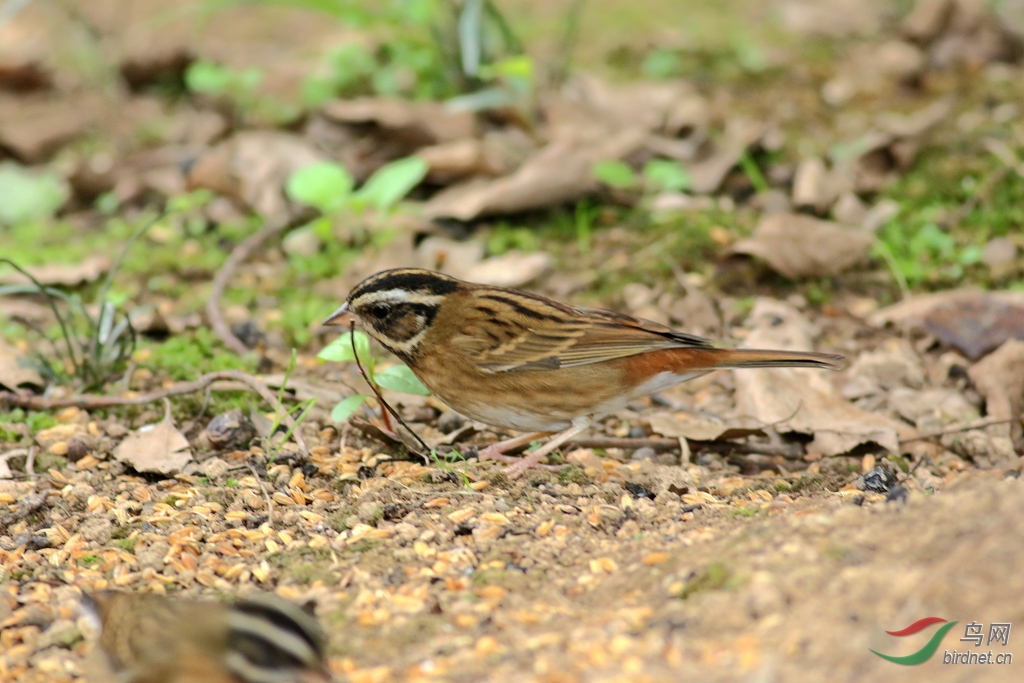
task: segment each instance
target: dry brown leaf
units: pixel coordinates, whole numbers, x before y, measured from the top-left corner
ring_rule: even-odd
[[[898,85],[913,85],[919,82],[925,71],[926,57],[923,51],[914,44],[901,40],[889,40],[879,44],[873,42],[856,45],[850,48],[848,57],[839,65],[837,74],[823,86],[822,93],[825,101],[834,106],[842,105],[860,94],[882,94]]]
[[[829,455],[845,453],[862,444],[873,442],[895,452],[898,448],[898,424],[885,416],[867,412],[855,406],[841,396],[832,383],[828,372],[808,369],[787,368],[747,370],[735,373],[737,408],[739,413],[750,416],[766,424],[775,424],[778,431],[813,435],[813,441],[807,446],[808,451]],[[790,350],[806,350],[812,348],[810,326],[800,313],[788,305],[773,300],[759,299],[750,315],[756,326],[745,341],[745,346],[753,348],[774,348]]]
[[[605,139],[584,144],[579,142],[555,141],[540,150],[510,175],[495,179],[476,179],[452,186],[434,196],[424,207],[425,214],[432,218],[451,218],[467,221],[486,215],[509,214],[549,207],[576,200],[599,189],[593,174],[593,165],[600,161],[620,159],[642,146],[645,134],[640,129],[631,129],[608,135]]]
[[[733,246],[732,253],[745,254],[761,258],[774,270],[791,279],[834,275],[860,262],[866,258],[875,238],[864,230],[842,226],[832,222],[795,214],[773,214],[764,217],[758,225],[753,235]]]
[[[419,149],[416,154],[427,162],[429,169],[427,181],[434,184],[447,184],[476,175],[501,176],[511,173],[522,164],[536,148],[536,142],[520,129],[512,128],[506,130],[490,131],[481,139],[469,138],[447,142]]]
[[[681,80],[646,81],[620,84],[611,84],[590,75],[578,75],[560,92],[547,95],[544,102],[545,117],[552,130],[552,137],[561,139],[592,135],[591,126],[615,130],[630,127],[639,127],[650,133],[659,133],[674,137],[706,126],[709,118],[709,106],[706,100],[691,84]]]
[[[375,124],[385,130],[389,137],[397,138],[404,144],[413,148],[474,137],[476,133],[476,124],[472,112],[454,112],[445,107],[444,103],[423,101],[413,102],[402,100],[378,98],[359,98],[331,102],[320,110],[326,118],[337,123],[354,124]]]
[[[731,439],[763,433],[759,425],[742,425],[743,422],[750,422],[741,418],[730,420],[728,424],[723,422],[696,415],[670,412],[657,412],[645,416],[652,430],[656,433],[669,438],[685,438],[689,440],[704,441],[713,441],[719,439]]]
[[[38,325],[51,319],[52,311],[45,303],[41,303],[27,299],[22,299],[11,297],[5,297],[3,303],[0,307],[0,320],[21,320]]]
[[[168,475],[179,473],[192,457],[188,439],[174,426],[169,410],[160,422],[142,427],[130,434],[114,449],[113,454],[116,459],[129,465],[139,472],[147,472]]]
[[[533,252],[527,253],[511,251],[499,256],[488,258],[466,269],[464,276],[466,280],[496,286],[517,288],[537,279],[552,268],[554,259],[548,252]]]
[[[69,106],[67,102],[56,98],[42,97],[9,97],[0,99],[0,145],[23,163],[30,164],[44,161],[64,145],[87,133],[97,122],[106,106],[103,94],[85,92],[76,97],[75,106]]]
[[[111,260],[108,256],[97,254],[86,258],[79,262],[70,264],[54,263],[28,267],[24,269],[43,285],[56,285],[73,286],[95,281],[111,267]],[[10,271],[0,275],[0,283],[4,284],[21,283],[29,283],[28,279],[16,271]]]
[[[1017,306],[1024,306],[1024,291],[1005,291],[983,292],[979,290],[961,289],[916,296],[878,311],[870,316],[867,320],[869,324],[880,327],[889,324],[911,327],[922,326],[930,313],[940,306],[958,307],[982,296],[1003,304]]]
[[[30,384],[41,386],[45,383],[36,370],[22,364],[26,356],[20,350],[0,338],[0,385],[14,391],[22,384]]]
[[[829,182],[828,171],[823,161],[817,157],[811,157],[801,161],[797,167],[793,182],[792,197],[792,204],[799,208],[810,208],[819,213],[824,212],[835,196]]]
[[[935,307],[924,317],[924,328],[943,343],[960,351],[970,359],[975,360],[998,348],[1011,339],[1024,340],[1024,306],[1002,302],[984,293],[978,293],[973,297],[961,299],[954,304],[948,302]]]
[[[942,69],[960,66],[977,67],[995,61],[1015,62],[1020,60],[1022,53],[1022,42],[1020,34],[988,3],[977,0],[919,0],[904,21],[902,28],[905,35],[928,47],[930,62],[933,67]]]
[[[1000,420],[1013,420],[1010,424],[991,428],[1003,433],[1015,441],[1021,439],[1023,430],[1021,420],[1024,409],[1024,341],[1011,340],[1004,343],[1000,348],[969,368],[968,374],[979,392],[985,399],[987,416]],[[1009,455],[1013,453],[1012,445],[1009,446]]]
[[[218,193],[254,210],[264,217],[285,215],[289,208],[289,203],[284,194],[284,186],[293,172],[301,168],[328,159],[302,138],[288,133],[255,130],[241,132],[209,150],[195,162],[188,173],[189,188],[205,188]]]
[[[729,119],[722,137],[723,141],[718,150],[708,158],[690,166],[688,170],[692,179],[692,191],[697,194],[708,194],[718,190],[731,170],[735,168],[745,153],[762,139],[766,131],[764,124],[741,118]]]

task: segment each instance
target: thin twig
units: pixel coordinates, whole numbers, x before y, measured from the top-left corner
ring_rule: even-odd
[[[786,474],[790,471],[801,470],[806,469],[810,464],[800,461],[781,463],[771,456],[760,454],[736,454],[728,456],[729,463],[744,466],[761,469],[775,468],[782,474]]]
[[[28,450],[25,466],[25,472],[28,480],[34,482],[38,479],[34,471],[34,464],[36,452],[36,446],[32,445]]]
[[[230,349],[242,356],[251,350],[241,342],[224,320],[219,310],[219,301],[235,270],[255,251],[267,240],[309,220],[313,214],[309,211],[302,211],[294,215],[288,215],[270,222],[261,229],[237,245],[214,277],[206,309],[210,326],[221,341]]]
[[[355,331],[355,321],[350,322],[350,338],[353,354],[359,371],[363,378],[370,387],[382,407],[395,418],[397,422],[409,432],[423,448],[423,452],[417,454],[425,459],[426,464],[431,464],[431,460],[430,455],[432,450],[423,440],[419,435],[415,433],[401,417],[384,399],[376,385],[370,380],[362,364],[356,349],[354,333]]]
[[[784,457],[788,459],[797,459],[805,455],[801,444],[783,444],[743,443],[727,441],[706,441],[687,439],[692,450],[704,450],[720,453],[746,454]],[[566,443],[566,447],[589,448],[620,448],[628,450],[635,450],[641,448],[650,448],[656,451],[671,451],[679,448],[679,440],[668,438],[626,438],[598,437],[573,440]]]
[[[267,522],[270,527],[273,528],[273,516],[274,510],[273,501],[266,489],[258,472],[250,459],[245,462],[246,463],[246,464],[254,476],[268,506],[268,518]]]
[[[170,387],[134,396],[103,396],[84,394],[63,398],[53,399],[10,392],[0,392],[0,407],[18,407],[23,409],[40,411],[71,407],[89,410],[134,405],[143,405],[163,400],[165,398],[193,393],[211,386],[214,382],[228,380],[242,383],[257,393],[275,410],[284,414],[284,423],[293,428],[296,424],[289,412],[282,407],[268,387],[257,378],[241,371],[227,370],[207,374],[194,381],[176,384]],[[296,429],[293,435],[296,442],[305,454],[308,450],[300,433]]]
[[[916,441],[937,438],[950,434],[967,431],[982,429],[992,426],[1004,424],[1009,424],[1019,421],[1015,418],[1009,419],[997,419],[983,420],[972,424],[956,426],[937,431],[899,440],[900,445]]]

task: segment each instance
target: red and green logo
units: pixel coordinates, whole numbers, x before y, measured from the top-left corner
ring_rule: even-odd
[[[892,636],[902,637],[916,634],[934,624],[943,623],[944,625],[939,628],[922,648],[912,654],[904,656],[896,656],[888,655],[872,650],[870,651],[878,656],[889,661],[900,665],[909,666],[919,665],[931,658],[938,648],[943,638],[952,627],[958,623],[957,621],[950,622],[938,617],[925,617],[900,630],[885,632]]]

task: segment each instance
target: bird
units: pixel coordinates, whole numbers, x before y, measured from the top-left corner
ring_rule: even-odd
[[[371,275],[352,288],[343,304],[322,323],[326,326],[349,326],[358,323],[370,336],[406,364],[435,396],[459,414],[495,427],[527,433],[482,449],[477,457],[514,463],[504,470],[511,479],[543,461],[546,456],[593,425],[596,419],[619,410],[637,399],[720,369],[799,367],[836,370],[844,367],[844,356],[815,352],[722,348],[705,338],[673,329],[655,322],[606,309],[568,305],[535,293],[468,282],[434,271],[416,268],[396,268]],[[553,435],[548,442],[525,457],[514,461],[503,454],[546,435]]]
[[[115,591],[83,595],[79,610],[99,633],[88,680],[105,683],[113,681],[120,683],[326,683],[332,680],[324,660],[325,638],[310,605],[299,606],[270,593],[247,596],[229,604],[217,601]]]

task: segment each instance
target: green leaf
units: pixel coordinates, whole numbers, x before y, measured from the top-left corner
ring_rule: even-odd
[[[331,412],[331,416],[332,421],[339,423],[346,421],[366,400],[369,396],[362,394],[357,394],[345,398],[334,407]]]
[[[325,213],[334,213],[345,207],[351,200],[354,181],[348,171],[338,164],[330,162],[322,162],[303,167],[294,172],[288,180],[286,187],[287,196],[297,202],[316,208]]]
[[[48,173],[40,174],[32,173],[15,164],[0,164],[0,212],[0,224],[12,224],[49,218],[63,205],[69,194],[66,186],[56,175]]]
[[[642,64],[641,69],[644,75],[650,78],[657,79],[663,79],[677,77],[682,71],[682,61],[678,53],[674,51],[662,49],[658,49],[650,52],[645,58]]]
[[[320,351],[316,356],[322,360],[334,362],[350,362],[355,360],[352,351],[351,333],[346,332],[334,340]],[[363,332],[355,331],[355,346],[360,358],[364,361],[369,357],[370,348],[369,337]]]
[[[224,93],[228,88],[232,79],[232,75],[226,67],[210,61],[201,60],[192,63],[187,69],[184,75],[185,84],[191,92],[199,93],[220,94]]]
[[[635,188],[638,184],[638,179],[632,168],[624,162],[615,160],[616,161],[604,161],[596,163],[592,169],[593,176],[600,182],[611,187],[623,189]]]
[[[375,377],[376,382],[382,387],[395,391],[423,396],[430,396],[430,391],[413,373],[406,365],[395,365],[378,372]]]
[[[686,170],[679,162],[662,159],[652,159],[645,164],[643,171],[644,178],[658,190],[668,192],[679,192],[689,189],[692,185],[692,178]]]
[[[969,245],[962,250],[958,258],[959,263],[966,266],[976,264],[982,262],[982,250],[980,246],[976,245]]]
[[[402,199],[425,178],[429,168],[425,160],[417,157],[408,157],[387,164],[376,171],[356,193],[353,198],[365,205],[373,206],[379,210],[390,209]]]

